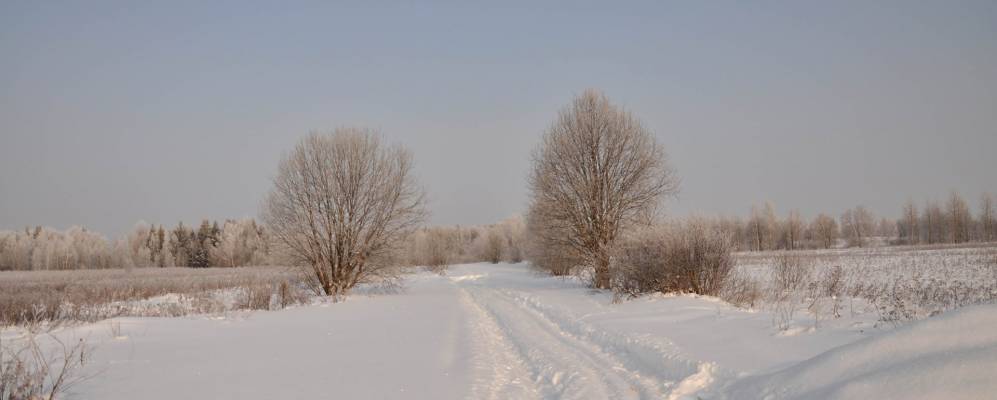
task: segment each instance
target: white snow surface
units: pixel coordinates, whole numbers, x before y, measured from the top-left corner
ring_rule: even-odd
[[[330,398],[353,399],[583,399],[986,398],[997,392],[997,305],[969,307],[895,329],[873,327],[874,316],[854,315],[822,322],[817,330],[804,314],[796,319],[794,329],[779,332],[770,313],[741,310],[711,297],[655,295],[613,304],[611,293],[591,290],[574,280],[540,276],[523,264],[471,264],[452,267],[444,276],[424,272],[408,277],[405,288],[395,293],[355,294],[344,302],[315,304],[278,311],[234,312],[223,315],[174,318],[118,318],[59,331],[63,341],[84,338],[93,345],[93,361],[84,373],[93,376],[71,388],[68,399],[265,399]]]

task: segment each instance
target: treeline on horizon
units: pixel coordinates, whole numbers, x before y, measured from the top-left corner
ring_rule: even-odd
[[[180,223],[171,228],[141,222],[121,239],[111,241],[99,233],[80,227],[72,227],[63,231],[37,226],[18,231],[0,231],[0,270],[47,270],[170,267],[233,267],[274,264],[271,241],[265,227],[251,218],[222,221],[203,220],[196,229]],[[993,196],[987,193],[982,194],[975,216],[966,202],[958,193],[952,192],[944,205],[930,200],[919,208],[913,201],[906,202],[899,219],[878,218],[862,205],[847,210],[836,218],[822,212],[808,221],[797,211],[791,211],[781,218],[772,203],[752,207],[748,218],[723,216],[698,218],[714,229],[729,234],[736,249],[742,251],[794,250],[848,247],[985,242],[997,240]],[[482,226],[425,227],[413,234],[396,257],[396,264],[436,267],[465,262],[519,262],[523,260],[527,245],[524,222],[519,217],[514,217],[495,224]]]
[[[912,200],[908,200],[903,207],[901,218],[896,219],[880,218],[862,205],[847,210],[837,218],[821,212],[810,220],[805,220],[797,210],[790,211],[785,217],[779,218],[771,202],[752,207],[749,217],[745,219],[738,217],[722,217],[706,218],[708,224],[731,235],[738,251],[754,251],[834,248],[843,246],[852,247],[863,247],[871,245],[902,245],[986,242],[997,240],[997,226],[993,196],[989,193],[983,193],[980,198],[978,212],[974,215],[967,203],[959,193],[953,191],[943,205],[929,200],[920,209]]]
[[[271,257],[265,230],[252,218],[235,220],[226,220],[221,225],[216,221],[203,220],[197,229],[186,226],[181,222],[171,229],[139,222],[126,236],[112,242],[100,234],[81,227],[72,227],[63,231],[38,226],[20,231],[0,231],[0,270],[53,270],[127,268],[138,267],[234,267],[250,265],[267,265]]]

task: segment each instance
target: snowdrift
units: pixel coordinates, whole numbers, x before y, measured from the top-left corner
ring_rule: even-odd
[[[839,399],[977,399],[997,397],[997,304],[964,308],[833,349],[799,364],[769,375],[745,378],[730,385],[725,392],[728,399],[809,399],[816,398]]]

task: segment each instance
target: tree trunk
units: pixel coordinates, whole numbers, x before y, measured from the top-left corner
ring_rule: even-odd
[[[610,280],[609,259],[605,256],[601,256],[596,258],[595,268],[594,287],[598,289],[610,289]]]

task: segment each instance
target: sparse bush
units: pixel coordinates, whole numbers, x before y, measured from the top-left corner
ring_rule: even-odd
[[[723,300],[740,307],[754,308],[758,305],[762,297],[763,292],[759,283],[745,274],[740,272],[735,268],[728,277],[727,281],[719,295]]]
[[[270,285],[260,285],[258,286],[254,286],[246,287],[242,289],[241,297],[236,305],[236,309],[263,310],[269,310],[271,307],[271,303],[273,291]]]
[[[709,229],[706,224],[693,220],[687,222],[677,223],[665,228],[650,228],[631,235],[621,242],[615,254],[616,274],[614,281],[614,289],[632,296],[650,292],[675,293],[693,293],[709,295],[720,295],[728,283],[734,264],[732,253],[733,244],[729,235]]]
[[[79,370],[89,362],[90,349],[82,338],[73,345],[67,345],[54,336],[48,336],[48,340],[53,341],[52,351],[46,351],[38,342],[35,332],[28,332],[27,337],[19,340],[20,346],[5,341],[0,337],[0,400],[32,400],[39,399],[54,400],[59,398],[75,384],[87,378],[79,375]]]
[[[836,265],[822,272],[821,286],[823,289],[823,296],[834,297],[840,296],[843,289],[844,282],[843,281],[843,271],[841,266]]]
[[[778,291],[783,292],[796,290],[804,288],[811,280],[813,272],[813,264],[811,260],[800,255],[789,253],[785,253],[778,257],[772,271],[773,288]]]
[[[302,304],[306,302],[308,297],[306,293],[303,292],[299,286],[285,280],[280,283],[278,295],[280,308],[283,309],[294,304]]]

